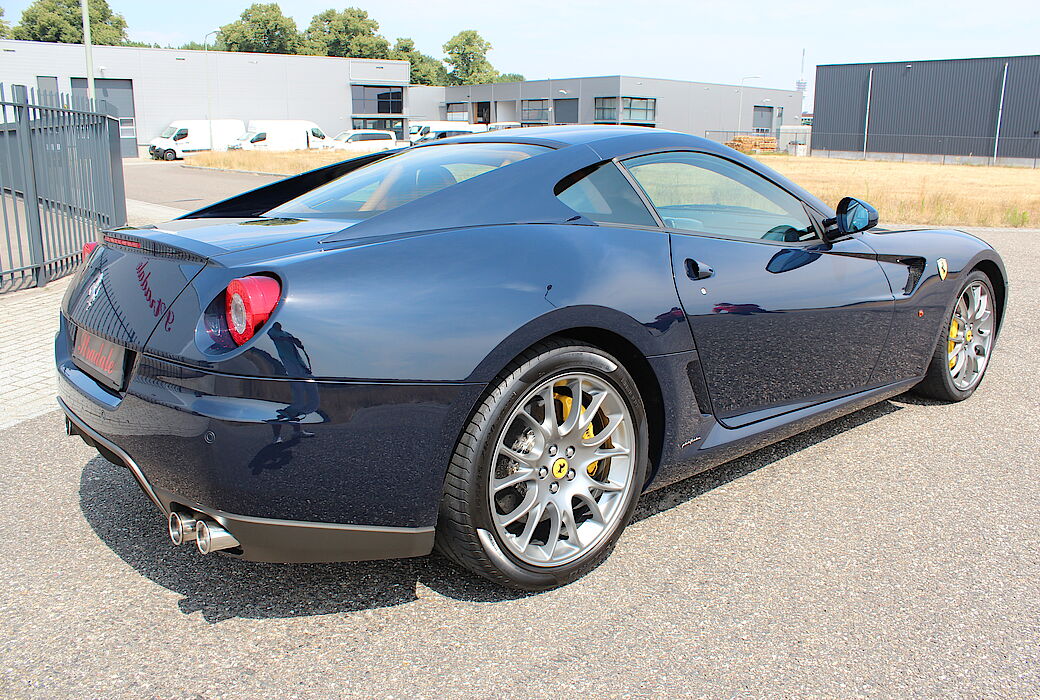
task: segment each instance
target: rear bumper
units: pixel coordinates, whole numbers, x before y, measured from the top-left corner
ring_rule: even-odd
[[[70,361],[68,324],[63,316],[55,344],[60,403],[73,433],[80,435],[112,461],[127,465],[148,497],[165,513],[175,510],[196,512],[222,524],[242,545],[229,553],[249,560],[292,562],[341,561],[419,556],[431,551],[445,470],[460,423],[483,387],[478,384],[415,384],[250,378],[191,368],[135,351],[129,359],[127,388],[119,393],[104,388]]]
[[[188,512],[217,522],[237,539],[240,546],[225,552],[230,556],[252,561],[289,563],[355,561],[413,557],[426,555],[433,549],[434,527],[408,528],[348,525],[243,516],[200,505],[164,489],[153,486],[139,466],[123,449],[88,426],[59,397],[58,402],[66,416],[67,433],[80,436],[87,444],[99,449],[110,460],[122,462],[132,473],[146,496],[166,515],[173,511]]]

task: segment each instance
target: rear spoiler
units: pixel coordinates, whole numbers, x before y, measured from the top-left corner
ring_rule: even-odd
[[[354,170],[400,152],[405,149],[394,149],[365,155],[305,172],[243,193],[183,215],[179,219],[220,218],[253,218]]]

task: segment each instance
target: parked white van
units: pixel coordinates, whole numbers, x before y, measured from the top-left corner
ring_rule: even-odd
[[[487,124],[474,124],[458,121],[411,121],[409,128],[409,139],[412,144],[435,139],[474,133],[484,132],[488,130]]]
[[[335,136],[333,140],[341,144],[341,149],[357,153],[369,153],[392,149],[399,146],[394,132],[379,130],[344,130]],[[407,142],[401,145],[410,145]]]
[[[171,160],[184,158],[185,154],[209,150],[224,151],[246,130],[243,121],[234,119],[223,119],[219,120],[174,120],[161,132],[160,136],[150,141],[148,151],[151,157],[156,159]],[[212,134],[213,143],[209,142]]]
[[[298,120],[250,120],[245,131],[229,149],[283,151],[317,149],[333,149],[339,146],[316,124],[310,121]]]

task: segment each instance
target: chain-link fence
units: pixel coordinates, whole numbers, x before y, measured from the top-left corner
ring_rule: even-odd
[[[97,237],[99,230],[123,225],[126,218],[118,119],[107,111],[105,103],[61,93],[38,92],[18,84],[7,89],[0,83],[0,217],[5,235],[0,241],[0,292],[43,285],[72,271],[79,260],[82,244]]]
[[[1000,165],[1040,168],[1040,133],[1030,137],[881,134],[869,133],[865,139],[863,133],[830,133],[813,131],[808,127],[790,126],[767,132],[733,131],[705,131],[705,137],[745,152],[770,153],[774,152],[819,157],[955,164]]]

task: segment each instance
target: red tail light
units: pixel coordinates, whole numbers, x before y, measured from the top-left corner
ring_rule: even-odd
[[[85,263],[93,251],[96,249],[99,244],[97,241],[90,241],[83,244],[81,251],[81,262]]]
[[[263,324],[277,305],[281,292],[279,282],[271,277],[261,276],[250,276],[233,280],[228,286],[226,292],[226,318],[229,330],[235,342],[240,345],[248,341]]]

